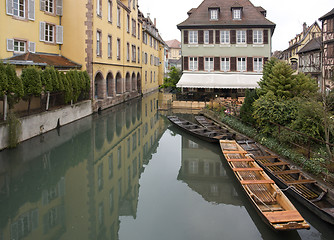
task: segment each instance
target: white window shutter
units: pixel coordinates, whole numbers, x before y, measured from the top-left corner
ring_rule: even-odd
[[[9,15],[13,15],[13,0],[6,0],[6,13]]]
[[[36,49],[36,43],[34,42],[29,42],[29,48],[28,46],[29,52],[34,53],[35,53]]]
[[[14,51],[14,39],[7,39],[7,51]]]
[[[40,9],[41,11],[45,11],[45,0],[40,0]]]
[[[45,29],[46,23],[44,22],[40,22],[40,41],[44,42],[45,40]]]
[[[28,19],[31,20],[35,20],[35,0],[28,0]]]
[[[63,26],[61,26],[57,25],[56,28],[56,43],[59,44],[63,44]]]
[[[63,15],[63,0],[56,0],[56,15],[61,16]]]

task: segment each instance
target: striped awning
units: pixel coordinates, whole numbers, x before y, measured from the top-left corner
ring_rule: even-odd
[[[235,73],[237,74],[229,73],[184,73],[178,83],[177,82],[177,87],[184,88],[205,88],[228,89],[254,89],[259,87],[258,83],[262,77],[262,74],[249,74]]]

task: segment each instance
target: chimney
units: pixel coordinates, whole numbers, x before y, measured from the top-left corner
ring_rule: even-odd
[[[303,32],[304,36],[307,30],[307,25],[305,21],[303,24]]]
[[[156,18],[154,18],[154,25],[156,28]]]

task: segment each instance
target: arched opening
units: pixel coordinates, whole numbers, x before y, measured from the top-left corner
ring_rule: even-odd
[[[120,72],[118,72],[116,76],[116,85],[115,83],[116,87],[116,94],[122,94],[123,92],[123,86],[122,88],[123,82],[122,77]]]
[[[106,92],[108,97],[112,97],[114,96],[115,86],[113,75],[111,72],[109,72],[106,79]]]
[[[140,73],[137,73],[137,90],[140,94],[142,89],[141,86],[141,77]]]
[[[126,74],[126,92],[130,92],[131,88],[131,83],[130,74],[128,71]]]
[[[95,93],[94,95],[95,99],[103,99],[104,97],[104,88],[103,84],[104,86],[103,75],[99,72],[98,72],[95,77],[94,84],[95,89],[94,93]]]
[[[126,128],[129,129],[131,122],[131,115],[130,106],[127,106],[126,111]]]
[[[133,71],[132,78],[132,91],[136,91],[137,86],[136,79],[137,81],[136,75]]]
[[[104,143],[105,135],[105,122],[102,120],[101,120],[97,122],[95,128],[95,146],[97,150],[101,150]]]
[[[132,124],[134,125],[136,121],[137,111],[137,107],[138,103],[131,105],[132,120]]]
[[[107,120],[107,139],[109,143],[113,140],[114,136],[115,128],[115,116],[114,114],[110,116]]]
[[[123,111],[121,110],[119,111],[117,111],[116,116],[116,131],[118,138],[121,134],[123,125],[124,124],[123,119]]]

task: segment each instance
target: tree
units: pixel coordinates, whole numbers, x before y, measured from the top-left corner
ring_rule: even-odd
[[[246,92],[245,100],[244,100],[243,104],[240,109],[240,117],[243,122],[253,125],[255,125],[255,120],[253,117],[254,108],[253,105],[254,101],[258,99],[259,98],[257,94],[256,90],[251,90],[247,89]]]
[[[48,92],[50,92],[48,93],[53,92],[53,87],[51,75],[51,71],[50,73],[48,66],[46,69],[41,72],[40,77],[41,75],[41,80],[44,92],[46,93]]]
[[[9,108],[10,110],[14,108],[14,104],[18,102],[23,96],[24,95],[24,91],[22,82],[21,78],[18,77],[16,73],[15,66],[8,64],[7,63],[6,69],[6,73],[8,82],[8,86],[6,94],[7,94]]]
[[[174,67],[173,66],[168,74],[169,77],[168,78],[164,78],[164,84],[159,88],[169,88],[176,89],[176,85],[180,79],[181,77],[181,71],[178,69]]]
[[[8,80],[7,78],[5,65],[1,62],[0,63],[0,97],[2,97],[6,94],[8,87]]]
[[[34,67],[28,67],[23,69],[21,77],[24,89],[25,96],[24,96],[28,101],[28,115],[30,112],[31,100],[33,96],[38,97],[41,95],[42,89],[42,84],[40,76],[39,70]]]

